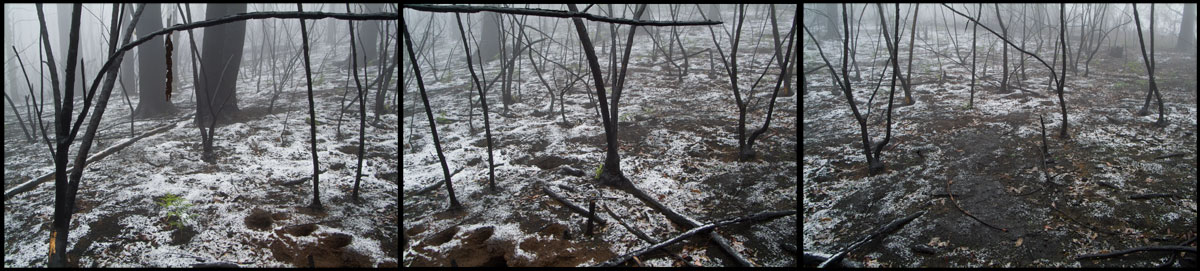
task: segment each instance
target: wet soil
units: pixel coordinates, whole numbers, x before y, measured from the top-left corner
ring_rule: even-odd
[[[894,112],[892,146],[882,153],[888,170],[875,176],[867,176],[858,126],[850,115],[845,97],[831,95],[827,89],[809,89],[804,111],[807,116],[823,116],[805,119],[805,181],[806,251],[834,253],[874,229],[897,218],[924,210],[930,211],[892,235],[859,247],[847,260],[872,266],[907,267],[1151,267],[1165,261],[1165,253],[1145,253],[1113,259],[1076,261],[1074,256],[1152,245],[1175,245],[1195,236],[1196,138],[1196,98],[1194,74],[1182,74],[1159,83],[1172,125],[1165,128],[1153,127],[1158,112],[1146,117],[1133,116],[1145,95],[1144,88],[1130,89],[1132,83],[1102,74],[1123,72],[1114,59],[1092,63],[1092,79],[1069,75],[1066,97],[1070,116],[1069,139],[1058,138],[1061,119],[1056,95],[1043,88],[1034,89],[1047,97],[1043,99],[1015,92],[1002,95],[989,88],[976,89],[976,110],[965,109],[967,96],[959,96],[956,85],[935,86],[933,91],[913,91],[919,105]],[[877,96],[868,128],[875,143],[883,137],[884,123],[875,121],[886,109],[886,97],[881,105]],[[1050,164],[1041,167],[1039,114],[1045,117]],[[1003,230],[994,229],[963,214],[948,197],[933,196],[950,190],[961,209]],[[1159,70],[1194,69],[1194,64],[1176,60],[1160,63]],[[1129,199],[1133,195],[1152,192],[1178,195],[1174,197],[1145,200]],[[915,253],[910,247],[923,244],[937,249],[933,254]],[[1184,153],[1178,158],[1156,159],[1167,153]],[[861,91],[859,111],[866,111]],[[831,110],[840,110],[839,116],[824,115]],[[1102,187],[1101,183],[1116,184],[1117,188]],[[990,108],[998,103],[1004,110]]]

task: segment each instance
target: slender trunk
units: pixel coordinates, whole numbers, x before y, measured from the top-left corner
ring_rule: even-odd
[[[436,151],[440,161],[450,200],[450,209],[460,209],[463,207],[456,198],[454,192],[448,168],[445,157],[441,150],[440,141],[437,135],[436,125],[429,103],[420,72],[419,65],[417,65],[416,58],[414,53],[410,35],[406,25],[402,19],[401,26],[409,56],[413,70],[422,99],[433,138]]]
[[[1063,54],[1062,73],[1058,82],[1058,88],[1057,92],[1062,115],[1062,124],[1060,127],[1060,133],[1059,135],[1060,139],[1066,139],[1070,137],[1067,131],[1069,126],[1064,97],[1063,99],[1063,94],[1065,83],[1067,59],[1066,52],[1068,52],[1066,36],[1065,31],[1066,31],[1065,16],[1065,3],[1060,3],[1060,36]]]
[[[311,72],[310,68],[311,64],[309,50],[307,28],[303,19],[301,19],[302,46],[304,53],[304,57],[307,87],[308,93],[309,117],[310,135],[311,137],[310,144],[313,161],[313,200],[310,206],[316,209],[323,209],[319,195],[319,167],[317,149],[316,126],[317,120],[315,117],[315,105],[313,95]],[[303,13],[302,4],[297,4],[298,10]]]
[[[967,107],[969,109],[973,108],[973,99],[975,91],[976,73],[976,56],[977,36],[977,31],[978,23],[973,24],[972,35],[973,35],[971,53],[972,57],[972,61],[970,91],[970,96]],[[982,4],[978,5],[977,19],[981,17],[982,9]]]
[[[489,181],[489,185],[493,192],[495,192],[493,152],[492,151],[492,136],[490,132],[490,123],[486,100],[486,95],[479,80],[471,61],[470,49],[468,44],[466,41],[466,36],[463,30],[461,19],[457,12],[455,14],[460,32],[460,36],[462,40],[467,60],[469,70],[470,70],[474,84],[480,97],[480,101],[484,118],[486,140],[488,151]]]
[[[904,81],[907,85],[911,86],[912,80],[912,71],[913,50],[915,47],[915,30],[916,28],[919,9],[919,4],[914,4],[913,18],[910,35],[910,46],[907,71],[906,72],[906,79]],[[911,96],[910,87],[906,86],[904,90],[905,98],[904,105],[910,105],[915,104],[915,100]]]

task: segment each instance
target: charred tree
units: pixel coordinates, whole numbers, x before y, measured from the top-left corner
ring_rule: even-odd
[[[977,32],[978,24],[977,22],[973,24],[972,33],[972,45],[971,49],[972,61],[971,75],[970,92],[970,97],[967,106],[968,110],[969,109],[973,108],[973,98],[975,93],[976,77],[976,72],[977,68],[976,66],[977,58],[976,53],[977,39]],[[979,4],[977,8],[978,10],[976,18],[980,18],[982,11],[982,4]]]
[[[1060,127],[1059,139],[1066,139],[1070,137],[1068,133],[1069,121],[1068,123],[1065,101],[1063,97],[1063,94],[1065,83],[1067,55],[1068,50],[1067,47],[1065,18],[1065,3],[1060,3],[1060,39],[1061,41],[1063,54],[1062,73],[1059,78],[1058,82],[1057,93],[1062,114],[1062,124]]]
[[[450,209],[460,209],[463,207],[456,198],[454,192],[449,171],[444,154],[442,152],[439,140],[437,134],[436,125],[424,86],[420,71],[413,48],[410,35],[406,25],[401,19],[401,27],[403,34],[403,38],[405,42],[412,67],[422,99],[434,142],[436,152],[439,158],[444,175],[450,201]]]
[[[797,20],[793,18],[793,24],[787,36],[789,37],[787,48],[777,47],[776,54],[783,50],[787,52],[781,59],[780,67],[782,68],[769,104],[766,119],[762,127],[751,133],[747,143],[747,147],[751,152],[754,156],[753,145],[757,138],[765,132],[769,126],[771,119],[775,102],[781,91],[781,84],[785,84],[791,76],[790,70],[786,68],[791,60],[792,46],[794,43],[794,33],[796,28]],[[770,8],[772,26],[774,39],[777,46],[779,45],[779,36],[775,14],[775,8],[772,4]]]
[[[1002,46],[1002,66],[1003,70],[1001,74],[1000,89],[1000,93],[1005,93],[1009,92],[1008,87],[1009,72],[1008,59],[1008,46]],[[998,22],[1001,29],[1001,33],[1003,38],[1008,38],[1008,34],[1007,29],[1003,21],[998,4],[994,3],[995,11]]]
[[[318,210],[323,209],[319,195],[319,167],[317,149],[316,127],[315,106],[313,95],[311,72],[311,64],[309,51],[308,36],[306,24],[302,18],[301,20],[302,46],[304,57],[307,86],[307,93],[309,109],[310,143],[313,165],[313,173],[312,177],[313,185],[313,200],[310,207]],[[302,4],[297,4],[298,11],[303,12],[303,8]],[[360,158],[362,149],[360,146]],[[244,23],[243,25],[243,34],[244,32]],[[361,160],[360,162],[360,171],[361,169]]]
[[[471,60],[471,55],[469,45],[466,39],[466,35],[462,25],[462,21],[458,13],[455,13],[457,23],[460,31],[460,35],[463,45],[469,70],[471,73],[473,81],[480,98],[485,127],[485,134],[488,153],[489,181],[490,188],[495,192],[495,182],[493,154],[492,136],[490,130],[490,120],[488,108],[486,100],[486,95],[478,78],[475,72],[474,66]]]
[[[1136,9],[1136,4],[1132,4],[1134,15],[1138,30],[1139,43],[1141,47],[1141,51],[1149,78],[1149,87],[1145,102],[1137,115],[1144,116],[1149,114],[1148,108],[1152,97],[1151,94],[1155,95],[1159,109],[1159,116],[1155,125],[1161,127],[1169,125],[1164,118],[1164,109],[1161,96],[1155,80],[1154,42],[1154,4],[1151,4],[1150,31],[1150,52],[1148,57],[1140,22],[1140,17]]]

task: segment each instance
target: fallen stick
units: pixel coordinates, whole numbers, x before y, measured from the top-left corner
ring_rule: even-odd
[[[950,194],[950,199],[953,204],[963,213],[968,216],[991,228],[1005,232],[1007,232],[1007,228],[1001,228],[990,224],[978,218],[961,208],[957,203],[952,194]],[[947,182],[946,191],[949,195],[950,191],[950,186],[953,181],[949,179]]]
[[[1179,254],[1180,253],[1172,252],[1170,257],[1169,260],[1161,265],[1157,266],[1158,268],[1162,268],[1172,266],[1178,260]],[[1179,246],[1186,246],[1196,241],[1197,239],[1198,238],[1194,237],[1193,238],[1189,240],[1179,244]]]
[[[1169,158],[1186,155],[1186,153],[1176,153],[1172,154],[1162,155],[1155,158],[1156,159],[1164,159]]]
[[[929,211],[926,210],[893,221],[883,226],[871,233],[859,239],[842,251],[830,257],[819,265],[818,268],[823,268],[828,267],[832,264],[836,264],[850,252],[851,252],[858,247],[879,236],[893,232],[899,229],[906,224]]]
[[[427,187],[421,189],[414,193],[412,194],[415,195],[419,195],[424,194],[438,188],[439,187],[445,184],[445,182],[441,181],[436,181],[431,185]],[[462,171],[465,168],[460,168],[450,175],[451,178],[455,175]]]
[[[1129,199],[1148,199],[1162,197],[1173,197],[1173,195],[1172,194],[1160,193],[1150,193],[1146,194],[1141,194],[1129,196]]]
[[[1137,247],[1108,253],[1094,254],[1087,254],[1078,256],[1074,259],[1078,261],[1089,259],[1095,259],[1108,258],[1120,256],[1127,254],[1144,251],[1177,251],[1197,253],[1197,248],[1186,246],[1147,246],[1145,247]]]
[[[638,229],[628,225],[622,220],[604,204],[601,204],[601,206],[611,217],[628,230],[636,236],[645,241],[651,244],[659,243],[659,241],[649,236],[643,232]],[[659,248],[658,250],[673,257],[686,265],[690,267],[694,267],[694,265],[676,254],[672,253],[664,248]]]
[[[793,210],[791,211],[776,211],[764,212],[748,216],[730,219],[725,220],[696,227],[673,238],[620,256],[596,265],[598,267],[608,267],[615,266],[651,250],[658,249],[688,238],[702,232],[711,230],[717,227],[733,224],[754,221],[761,221],[768,220],[789,215],[793,215],[798,212]]]
[[[553,198],[569,208],[571,210],[584,216],[584,217],[588,217],[588,210],[581,207],[571,202],[561,195],[551,190],[543,184],[542,190]],[[593,214],[592,217],[596,222],[603,225],[607,225],[607,222],[603,219]]]

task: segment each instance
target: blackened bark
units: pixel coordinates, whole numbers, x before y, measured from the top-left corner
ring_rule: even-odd
[[[311,72],[311,64],[309,50],[308,37],[306,23],[301,18],[302,48],[303,48],[307,86],[307,92],[309,109],[310,143],[313,165],[313,200],[310,207],[318,210],[323,209],[319,195],[319,167],[317,150],[316,145],[317,141],[316,134],[316,126],[317,120],[315,117],[315,105],[313,95]],[[297,4],[298,11],[303,11],[302,4]],[[243,24],[243,36],[244,38],[244,22]],[[240,57],[240,47],[238,56]],[[360,157],[362,154],[360,148]],[[362,101],[359,105],[362,106]]]
[[[490,132],[490,126],[489,113],[486,101],[486,94],[483,89],[472,63],[469,45],[467,42],[465,32],[462,26],[462,22],[460,16],[456,13],[456,18],[460,32],[460,36],[462,41],[467,60],[468,66],[472,76],[473,81],[479,95],[484,118],[486,142],[488,151],[489,181],[490,188],[496,192],[494,178],[494,167],[492,147],[492,136]]]
[[[55,167],[55,189],[54,212],[49,243],[48,267],[67,267],[67,261],[66,248],[68,247],[67,238],[69,231],[69,223],[71,216],[67,169],[69,147],[73,140],[70,134],[70,119],[72,112],[74,93],[76,56],[78,55],[79,23],[81,4],[75,4],[71,15],[70,32],[67,55],[63,62],[67,63],[64,86],[65,90],[61,96],[61,106],[56,106],[55,119],[55,140],[57,145],[54,159]],[[43,43],[47,49],[47,57],[53,59],[48,38],[44,16],[41,4],[36,5],[43,36]],[[59,84],[54,61],[48,61],[55,90],[55,104],[60,105]]]
[[[970,92],[970,96],[967,107],[969,109],[973,107],[973,99],[975,91],[975,87],[976,79],[975,75],[976,73],[976,63],[977,59],[976,55],[977,31],[978,21],[973,26],[972,37],[972,46],[971,50],[972,60],[971,77]],[[981,15],[982,3],[977,6],[979,10],[976,17],[978,19]]]
[[[594,47],[581,18],[575,17],[572,19],[584,50],[593,78],[600,106],[600,110],[602,121],[604,126],[607,149],[605,162],[599,179],[601,184],[622,187],[631,186],[628,179],[625,177],[620,169],[620,159],[617,147],[617,137],[614,120],[616,115],[610,115],[606,94],[604,87],[604,81],[600,73],[601,69],[596,56]],[[578,12],[577,7],[573,4],[569,4],[568,7],[571,12]]]
[[[1136,4],[1132,4],[1134,7],[1134,14],[1138,29],[1139,41],[1143,58],[1149,77],[1149,86],[1147,95],[1143,106],[1139,113],[1142,116],[1149,114],[1148,108],[1153,94],[1158,98],[1159,113],[1159,117],[1156,125],[1160,127],[1165,127],[1167,123],[1164,118],[1162,99],[1156,84],[1155,78],[1154,43],[1153,45],[1154,35],[1154,20],[1153,15],[1154,5],[1151,3],[1151,31],[1150,40],[1151,40],[1149,57],[1146,52],[1146,46],[1141,28],[1140,20],[1136,8]]]
[[[355,30],[353,22],[348,22],[348,26],[352,50],[351,54],[352,70],[357,91],[357,99],[359,99],[360,115],[359,144],[358,148],[356,172],[354,186],[352,194],[352,198],[355,202],[359,202],[359,185],[362,175],[363,160],[365,149],[364,141],[365,137],[365,98],[366,94],[360,81],[358,73],[359,61],[358,51],[356,45]],[[308,56],[306,50],[306,72],[308,67]],[[311,100],[311,85],[310,83],[309,91]],[[315,119],[315,115],[309,117]],[[314,160],[316,155],[314,151]],[[364,62],[363,66],[367,66]],[[318,201],[320,199],[315,197]]]
[[[1065,139],[1069,138],[1069,134],[1067,133],[1069,124],[1068,122],[1065,101],[1063,97],[1063,92],[1065,84],[1066,67],[1067,57],[1066,53],[1068,52],[1065,36],[1066,27],[1065,24],[1065,3],[1060,3],[1060,36],[1063,54],[1062,73],[1059,78],[1057,92],[1062,115],[1062,124],[1060,127],[1060,133],[1059,135],[1060,139]]]

